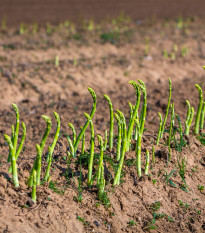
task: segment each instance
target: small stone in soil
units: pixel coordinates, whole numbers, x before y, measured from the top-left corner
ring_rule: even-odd
[[[99,222],[95,220],[95,221],[92,222],[98,227],[100,226],[100,223]]]

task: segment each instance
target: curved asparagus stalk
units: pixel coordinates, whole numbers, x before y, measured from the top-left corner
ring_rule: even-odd
[[[145,171],[145,175],[148,175],[149,163],[149,152],[150,151],[146,150],[146,160]]]
[[[73,144],[69,136],[67,134],[66,136],[70,149],[71,155],[72,157],[76,157],[74,150]]]
[[[103,140],[101,136],[99,135],[96,136],[98,137],[100,144],[100,154],[99,163],[97,175],[97,186],[98,186],[100,185],[101,171],[103,168],[102,169],[103,165],[103,154],[104,150],[103,145]]]
[[[124,116],[122,112],[118,111],[122,117],[123,125],[123,129],[124,133],[123,131],[122,146],[120,160],[118,166],[117,172],[116,172],[113,185],[116,186],[114,185],[119,185],[120,181],[120,177],[122,168],[123,167],[125,152],[126,152],[127,136],[126,124]]]
[[[141,91],[142,89],[143,97],[143,104],[141,112],[140,121],[139,123],[137,119],[135,122],[136,122],[137,132],[137,137],[136,148],[137,164],[137,169],[139,177],[141,177],[141,142],[143,134],[145,122],[146,115],[147,103],[147,98],[146,87],[143,81],[139,80]]]
[[[200,130],[203,130],[204,129],[204,125],[205,111],[205,103],[204,101],[201,113],[200,126]]]
[[[201,87],[197,84],[195,84],[195,86],[197,89],[199,93],[199,103],[197,112],[195,120],[195,124],[194,133],[197,134],[199,133],[199,126],[201,114],[203,102],[203,93]]]
[[[92,185],[92,174],[93,166],[94,150],[94,128],[92,120],[90,116],[86,113],[84,113],[85,117],[86,117],[88,122],[89,122],[91,130],[91,134],[90,147],[90,153],[88,167],[88,171],[87,182],[88,186]]]
[[[162,122],[162,117],[161,113],[158,112],[159,119],[160,121],[158,133],[156,145],[158,146],[159,144],[160,136],[161,136]]]
[[[121,124],[121,120],[119,116],[115,113],[116,114],[114,114],[118,124],[118,138],[117,147],[116,156],[116,160],[119,161],[120,160],[121,146],[121,140],[122,142],[121,133],[122,135],[121,131],[121,127],[122,129]]]
[[[50,176],[50,169],[52,161],[52,155],[58,139],[60,131],[60,119],[59,115],[55,112],[53,112],[56,120],[57,122],[57,126],[56,131],[52,144],[49,148],[49,159],[46,171],[44,178],[44,181],[48,181],[48,180]]]
[[[165,126],[169,111],[169,108],[171,100],[172,86],[171,80],[169,77],[169,95],[167,108],[164,120],[162,125],[160,138],[164,137],[163,136]]]
[[[47,138],[51,129],[51,125],[52,125],[50,118],[44,115],[42,115],[42,117],[45,121],[47,126],[46,125],[46,129],[40,144],[41,153],[43,153],[43,149],[44,149]],[[38,163],[37,157],[38,157],[37,155],[32,169],[28,180],[28,186],[29,188],[32,187],[33,183],[33,174],[34,170],[37,170],[37,161]],[[48,160],[48,157],[47,158]]]
[[[85,124],[81,130],[81,131],[78,136],[75,143],[74,147],[74,151],[76,152],[78,147],[78,145],[82,138],[85,133],[86,130],[90,122],[89,121],[88,119]],[[90,116],[91,120],[92,119],[95,112],[96,111],[97,99],[95,92],[92,88],[88,87],[88,91],[89,91],[93,99],[93,105],[92,110]]]
[[[190,104],[188,100],[186,100],[187,108],[188,108],[187,110],[187,114],[185,124],[185,135],[189,135],[189,132],[191,124],[193,119],[194,113],[194,108],[190,106]]]
[[[113,135],[114,121],[113,106],[111,101],[109,97],[110,96],[104,95],[104,98],[108,101],[110,112],[110,122],[109,137],[109,149],[111,150],[113,147]]]
[[[68,123],[68,125],[71,129],[73,134],[73,144],[75,144],[76,140],[76,132],[74,127],[72,123]]]
[[[122,123],[121,125],[122,139],[124,138],[124,132],[126,135],[125,135],[127,139],[127,134],[126,120],[123,113],[119,110],[116,110],[116,111],[120,118]],[[126,144],[127,146],[127,143]]]
[[[11,142],[13,143],[15,132],[14,125],[12,125],[11,128],[12,131],[11,136]],[[11,152],[9,148],[9,154],[7,159],[7,163],[10,163],[11,161]],[[9,170],[9,172],[10,172],[10,171]]]
[[[129,83],[134,87],[136,91],[136,95],[137,97],[134,109],[132,119],[131,117],[130,123],[128,127],[127,136],[127,151],[129,151],[131,137],[132,135],[134,123],[136,118],[138,114],[138,111],[140,102],[140,98],[141,94],[139,86],[136,81],[130,81]]]
[[[15,150],[12,142],[10,137],[8,135],[4,135],[4,137],[9,146],[11,154],[11,158],[12,172],[12,176],[13,182],[15,187],[19,187],[18,177],[17,168],[16,161]]]
[[[23,133],[22,138],[16,153],[15,156],[17,161],[19,155],[21,151],[25,140],[26,134],[26,124],[25,126],[24,122],[22,122]],[[8,172],[11,173],[12,171],[12,166],[10,166]],[[12,139],[11,140],[12,142]]]

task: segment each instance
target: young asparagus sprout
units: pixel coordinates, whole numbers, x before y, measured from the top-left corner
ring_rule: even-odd
[[[73,135],[73,144],[75,144],[76,140],[76,132],[74,127],[73,124],[69,123],[68,122],[68,126],[71,128]]]
[[[90,116],[86,113],[84,113],[85,117],[86,117],[88,122],[89,122],[91,130],[91,134],[90,147],[90,153],[88,167],[88,171],[87,182],[88,186],[91,186],[92,184],[92,174],[93,166],[94,150],[94,128],[92,120]]]
[[[169,108],[171,100],[172,86],[171,79],[169,79],[169,96],[168,101],[167,108],[164,120],[162,126],[161,130],[160,139],[162,139],[164,131],[165,126],[169,111]]]
[[[121,131],[122,135],[121,136],[123,141],[124,136],[124,132],[126,134],[126,138],[127,138],[127,134],[126,121],[124,115],[120,110],[116,110],[117,113],[120,118],[122,123],[121,124]],[[126,143],[127,145],[127,142]]]
[[[102,199],[104,192],[105,186],[104,171],[104,166],[101,167],[100,175],[100,179],[98,188],[99,192],[98,194],[100,201]]]
[[[190,127],[193,119],[194,113],[194,108],[190,106],[190,104],[188,100],[186,100],[187,108],[188,108],[187,111],[187,115],[185,123],[185,135],[189,135]]]
[[[146,150],[146,158],[145,171],[145,175],[148,175],[149,163],[149,152],[150,151]]]
[[[22,122],[23,134],[21,140],[21,141],[18,148],[16,152],[16,155],[15,156],[17,161],[19,155],[21,151],[25,140],[26,134],[26,124],[25,126],[24,122]],[[12,171],[12,166],[10,166],[8,172],[11,173]]]
[[[123,118],[121,118],[123,122],[123,128],[122,126],[124,133],[123,131],[122,146],[120,160],[118,165],[117,172],[116,172],[113,185],[116,186],[114,185],[118,185],[120,184],[120,180],[121,172],[123,166],[125,153],[126,152],[127,136],[126,124],[124,115],[123,114],[123,113],[118,110],[118,114],[119,112],[122,117]]]
[[[201,113],[200,126],[200,130],[203,130],[204,129],[204,125],[205,111],[205,103],[204,101]]]
[[[31,199],[34,201],[32,202],[36,202],[37,199],[36,194],[36,187],[37,183],[36,185],[37,173],[35,169],[34,168],[32,180],[33,180],[32,188]]]
[[[179,126],[180,138],[180,146],[183,147],[183,134],[181,121],[178,115],[176,113],[175,115],[178,121]]]
[[[48,159],[49,157],[48,163],[45,174],[44,179],[44,181],[48,181],[48,180],[50,176],[50,169],[52,161],[52,155],[58,139],[60,131],[60,119],[59,115],[55,112],[53,112],[56,120],[57,122],[57,126],[56,131],[52,144],[49,148],[49,154]]]
[[[90,119],[89,121],[88,118],[85,124],[82,128],[81,131],[78,136],[74,145],[74,152],[76,152],[78,147],[78,145],[82,138],[85,133],[85,132],[87,128],[90,123]],[[93,105],[92,110],[90,116],[91,120],[92,119],[95,112],[96,111],[97,99],[95,92],[92,88],[88,87],[88,91],[89,91],[93,99]]]
[[[4,135],[4,137],[9,146],[11,154],[11,158],[12,172],[12,176],[13,182],[15,187],[19,187],[18,176],[16,161],[15,152],[13,144],[10,137],[8,135]]]
[[[104,150],[108,149],[107,148],[107,140],[108,142],[107,137],[107,130],[105,130],[105,137],[104,146]]]
[[[135,120],[138,116],[138,112],[140,101],[141,91],[140,93],[140,88],[136,81],[130,81],[129,83],[135,88],[136,92],[137,100],[136,98],[135,108],[134,106],[133,111],[132,118],[130,120],[128,128],[127,137],[127,149],[125,150],[129,151],[131,137],[132,137],[133,128]]]
[[[46,129],[40,144],[41,153],[43,153],[43,149],[44,149],[47,138],[51,129],[51,125],[52,125],[50,118],[44,115],[42,115],[42,117],[45,121],[47,125]],[[38,170],[37,169],[38,156],[37,155],[32,169],[28,180],[28,187],[32,187],[33,183],[33,174],[34,170]],[[49,156],[46,158],[49,159]]]
[[[59,56],[57,54],[55,57],[55,66],[58,67],[59,65]]]
[[[73,144],[69,136],[67,134],[66,136],[70,149],[71,155],[72,157],[76,157],[74,150]]]
[[[36,172],[36,185],[40,185],[41,169],[41,168],[42,152],[40,146],[38,145],[36,145],[37,155],[36,159],[37,163],[36,164],[36,168],[34,169]],[[34,180],[33,181],[34,183]]]
[[[7,162],[11,162],[11,166],[9,168],[9,172],[12,172],[12,176],[15,188],[19,186],[18,179],[17,165],[16,162],[20,153],[22,149],[26,134],[26,127],[24,123],[22,122],[23,133],[21,141],[17,149],[18,138],[19,130],[19,110],[16,104],[12,104],[13,109],[14,108],[16,115],[16,123],[15,128],[12,124],[12,133],[11,138],[5,134],[4,137],[9,146],[9,155],[7,161]]]
[[[162,122],[162,117],[161,113],[158,112],[159,120],[159,122],[160,120],[158,133],[156,145],[158,146],[159,144],[160,136],[161,136]]]
[[[114,114],[118,124],[118,136],[117,147],[116,156],[116,160],[118,161],[120,160],[121,146],[121,142],[122,140],[121,135],[122,137],[121,133],[122,135],[121,131],[121,127],[122,129],[121,124],[121,120],[119,116],[115,113],[116,114]]]
[[[203,103],[203,95],[202,88],[197,84],[195,84],[195,86],[197,89],[199,93],[199,103],[197,113],[195,119],[195,124],[194,133],[197,134],[199,133],[199,126],[202,109]]]
[[[155,164],[155,148],[156,147],[152,146],[152,163]]]
[[[143,93],[143,104],[141,112],[140,121],[140,122],[137,120],[135,121],[138,133],[137,138],[136,147],[135,152],[136,150],[137,164],[137,169],[139,177],[141,177],[141,142],[144,129],[145,120],[146,114],[147,104],[147,100],[146,87],[144,83],[140,80],[139,81],[140,85],[141,83],[140,87]]]
[[[82,140],[82,145],[81,154],[84,155],[85,153],[85,135],[84,133]]]
[[[104,98],[108,101],[110,112],[110,122],[109,137],[109,149],[111,150],[113,147],[113,136],[114,120],[113,107],[112,103],[110,99],[107,95],[104,95]]]
[[[98,139],[100,143],[100,156],[98,169],[97,176],[97,186],[100,186],[101,172],[101,171],[103,168],[103,150],[104,152],[103,144],[103,140],[101,136],[99,135],[97,135]]]
[[[174,112],[174,102],[171,106],[171,119],[169,132],[168,145],[169,154],[168,157],[168,161],[166,162],[169,162],[171,158],[171,141],[172,131],[174,124],[175,113]]]

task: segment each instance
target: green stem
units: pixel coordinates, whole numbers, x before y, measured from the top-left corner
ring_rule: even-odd
[[[21,151],[25,140],[26,132],[26,127],[24,123],[22,122],[23,133],[21,141],[17,150],[17,151],[15,156],[17,161],[19,155]],[[12,166],[10,166],[8,172],[11,173],[12,171]],[[11,140],[12,142],[12,139]]]
[[[48,181],[48,180],[50,176],[50,169],[52,161],[52,155],[58,139],[60,131],[60,119],[59,115],[55,112],[53,112],[56,120],[57,122],[56,132],[51,146],[49,148],[49,154],[48,158],[49,158],[47,167],[46,172],[44,177],[44,181]]]
[[[121,126],[121,121],[119,116],[115,113],[115,117],[117,121],[118,125],[118,138],[117,147],[116,156],[116,160],[119,161],[120,160],[121,146],[121,140],[122,142],[121,133],[122,135],[121,130],[122,127]]]
[[[125,119],[123,114],[121,113],[123,116],[123,132],[124,130],[123,134],[122,143],[122,147],[120,159],[118,166],[117,172],[116,172],[113,185],[116,186],[114,185],[119,185],[120,183],[120,178],[123,165],[124,161],[125,152],[126,152],[127,136],[126,124]]]
[[[105,130],[105,137],[104,146],[104,150],[108,149],[107,148],[107,140],[108,142],[107,137],[107,130]]]
[[[205,111],[205,103],[204,101],[201,113],[200,126],[200,130],[203,130],[204,129],[204,125]]]
[[[74,127],[73,124],[69,123],[68,122],[68,126],[71,128],[73,135],[73,146],[75,144],[76,140],[76,132]]]
[[[152,148],[152,163],[155,164],[155,149],[153,145]]]
[[[145,175],[148,175],[149,163],[149,152],[150,151],[146,150],[146,160],[145,171]]]
[[[100,154],[99,163],[97,175],[97,186],[101,185],[100,184],[101,172],[103,165],[103,154],[104,150],[103,145],[103,140],[101,136],[99,135],[97,136],[100,142]]]
[[[168,144],[168,148],[169,152],[168,161],[166,162],[169,162],[171,158],[171,139],[172,129],[174,125],[174,119],[175,115],[174,110],[174,102],[171,106],[171,119],[169,133]]]
[[[34,168],[33,175],[33,179],[32,177],[33,183],[32,187],[31,200],[32,198],[33,202],[36,202],[36,198],[37,200],[36,195],[36,185],[37,181],[36,183],[37,176],[36,171]]]
[[[162,117],[161,113],[158,112],[159,120],[160,118],[159,123],[160,121],[159,127],[157,139],[156,145],[158,146],[159,144],[159,142],[161,134],[162,124]]]
[[[132,135],[134,123],[136,118],[138,114],[138,111],[140,102],[140,98],[141,94],[139,86],[136,81],[130,81],[129,83],[135,88],[136,92],[137,100],[136,98],[136,103],[134,108],[133,115],[130,121],[130,123],[128,127],[127,136],[127,151],[129,151],[131,137]]]
[[[12,176],[13,182],[15,187],[19,187],[18,176],[16,161],[15,150],[10,137],[8,135],[4,135],[4,137],[9,146],[11,153],[11,158],[12,172]]]
[[[113,136],[114,120],[113,107],[112,103],[110,99],[107,95],[104,95],[104,98],[108,101],[110,112],[110,122],[109,137],[109,149],[111,150],[113,147]]]
[[[16,115],[16,119],[15,132],[13,141],[14,153],[16,154],[17,143],[18,141],[19,125],[19,110],[16,104],[13,103],[12,106],[14,108]]]
[[[82,140],[82,147],[81,154],[84,155],[85,153],[85,135],[84,133]]]
[[[172,86],[171,79],[169,79],[169,95],[167,108],[164,120],[162,125],[160,138],[162,139],[164,131],[165,126],[169,111],[169,108],[171,100]]]
[[[199,93],[199,103],[197,112],[195,120],[195,124],[194,133],[197,134],[199,133],[199,126],[201,114],[203,102],[203,93],[201,87],[197,84],[195,84],[195,86],[197,89]]]
[[[175,115],[178,121],[179,126],[180,138],[180,146],[183,147],[183,134],[181,121],[178,115],[176,113]]]
[[[15,132],[14,125],[11,126],[12,131],[11,136],[11,141],[13,145],[13,143]],[[7,163],[10,163],[11,161],[11,152],[9,148],[9,154],[7,159]]]
[[[37,160],[36,164],[36,168],[34,169],[36,172],[36,185],[40,185],[41,172],[41,168],[42,152],[40,147],[37,143],[36,147],[37,153],[36,162]],[[34,183],[34,178],[33,181]]]
[[[87,128],[90,123],[88,119],[85,124],[82,128],[81,131],[78,136],[75,143],[74,147],[74,151],[76,152],[78,147],[78,145],[82,138],[85,133],[85,132]],[[93,99],[93,105],[92,110],[90,116],[91,120],[92,119],[94,114],[96,110],[97,100],[96,95],[93,89],[89,87],[88,86],[88,91],[89,91]]]
[[[88,186],[91,186],[92,184],[92,174],[93,166],[94,150],[94,128],[92,120],[90,116],[86,113],[84,113],[85,116],[89,122],[91,130],[91,134],[90,147],[90,154],[89,158],[88,169],[87,182]]]

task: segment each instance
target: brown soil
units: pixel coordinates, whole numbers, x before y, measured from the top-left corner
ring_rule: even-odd
[[[109,111],[107,103],[103,98],[103,94],[109,95],[113,103],[114,109],[120,109],[128,119],[129,113],[128,102],[135,103],[135,91],[128,81],[140,78],[146,83],[148,96],[148,107],[142,147],[143,155],[143,169],[145,149],[152,151],[152,146],[155,142],[159,122],[157,112],[165,114],[169,88],[168,83],[168,77],[172,79],[173,87],[172,101],[175,105],[176,113],[180,116],[183,126],[186,115],[186,98],[197,110],[198,100],[198,94],[194,84],[199,83],[205,91],[205,73],[202,68],[205,63],[205,37],[204,20],[184,21],[182,30],[178,27],[175,21],[155,23],[149,22],[136,25],[132,23],[119,25],[119,33],[110,42],[104,43],[100,36],[102,32],[98,30],[89,32],[79,29],[71,35],[58,27],[48,36],[43,28],[35,36],[28,33],[20,35],[16,32],[17,28],[1,32],[0,47],[0,82],[1,86],[0,99],[0,133],[0,232],[133,232],[143,232],[155,227],[152,232],[205,232],[205,192],[199,190],[197,186],[204,186],[205,174],[205,149],[193,135],[185,138],[187,146],[182,148],[181,154],[172,147],[172,157],[168,167],[166,162],[167,150],[165,144],[167,133],[156,149],[156,163],[154,167],[150,161],[149,177],[138,178],[135,163],[135,151],[126,153],[126,161],[123,170],[122,184],[114,189],[111,184],[113,175],[112,168],[107,158],[106,163],[106,189],[111,204],[108,208],[99,202],[95,187],[87,188],[86,183],[87,167],[82,165],[82,186],[85,187],[82,193],[82,202],[76,202],[76,197],[79,197],[79,181],[80,167],[72,163],[69,170],[73,176],[67,177],[63,176],[67,167],[65,158],[68,145],[63,133],[72,134],[67,126],[68,122],[74,123],[77,133],[85,121],[84,112],[90,112],[92,101],[87,89],[88,85],[96,91],[98,98],[97,110],[94,117],[95,134],[103,134],[109,126]],[[62,126],[62,133],[55,148],[51,180],[56,185],[54,189],[50,189],[47,184],[42,185],[37,188],[37,203],[33,204],[30,199],[31,190],[27,188],[26,182],[36,154],[35,145],[40,142],[46,126],[40,116],[47,115],[51,117],[54,126],[48,140],[44,153],[45,157],[55,131],[55,121],[52,115],[53,110],[60,114]],[[15,120],[15,116],[10,106],[13,101],[17,104],[20,110],[20,119],[26,123],[27,129],[27,134],[24,151],[20,154],[18,161],[20,188],[16,189],[13,187],[7,164],[8,148],[2,134],[11,134],[11,125]],[[172,175],[172,180],[177,187],[166,184],[163,168],[169,173],[177,168],[177,159],[180,154],[187,160],[187,170],[185,179],[187,184],[187,191],[183,190],[183,182],[178,174]],[[163,57],[163,51],[173,52],[174,44],[178,47],[174,59]],[[181,54],[181,46],[186,46],[190,52],[183,58]],[[145,36],[149,37],[149,51],[145,57]],[[57,54],[60,59],[60,64],[57,68],[53,62]],[[105,154],[109,157],[114,158],[116,152],[107,150]],[[89,127],[86,134],[87,149],[89,149]],[[104,25],[103,32],[111,30],[112,25]],[[43,174],[45,170],[45,162],[43,158]],[[153,217],[159,218],[154,222]],[[156,208],[159,203],[160,209]]]

